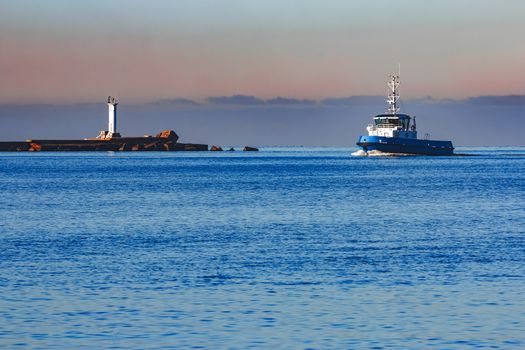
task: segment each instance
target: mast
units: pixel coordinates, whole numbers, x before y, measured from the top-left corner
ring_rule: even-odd
[[[387,101],[389,106],[386,113],[395,115],[399,111],[399,107],[397,107],[397,101],[398,101],[400,97],[398,89],[398,87],[400,84],[400,76],[399,74],[397,75],[391,75],[390,74],[388,83],[389,91],[387,98]]]

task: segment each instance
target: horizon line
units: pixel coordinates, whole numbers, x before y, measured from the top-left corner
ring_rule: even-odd
[[[345,102],[376,102],[375,99],[385,99],[384,95],[353,95],[328,97],[317,99],[289,97],[280,95],[269,98],[264,98],[248,94],[233,94],[231,95],[224,95],[210,96],[199,99],[180,97],[161,98],[142,102],[137,102],[135,98],[129,103],[124,105],[133,106],[158,105],[172,105],[192,107],[215,106],[241,106],[245,107],[256,106],[292,106],[299,107],[328,106],[341,106]],[[498,99],[507,101],[499,101],[500,102],[521,102],[525,104],[525,94],[505,94],[501,95],[480,95],[461,98],[454,98],[450,97],[438,98],[430,96],[407,98],[401,100],[408,101],[460,102],[471,101],[482,99],[488,99],[496,103]],[[99,101],[91,101],[63,103],[51,102],[39,102],[37,101],[19,102],[0,101],[0,106],[76,106],[105,104],[106,96]],[[119,101],[123,101],[121,97]]]

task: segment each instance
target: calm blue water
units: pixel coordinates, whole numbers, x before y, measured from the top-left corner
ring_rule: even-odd
[[[460,349],[483,348],[525,348],[525,148],[459,149],[477,157],[445,157],[351,158],[349,149],[268,148],[258,153],[89,153],[0,154],[0,344],[3,348],[96,349],[276,348],[291,349],[419,348]]]

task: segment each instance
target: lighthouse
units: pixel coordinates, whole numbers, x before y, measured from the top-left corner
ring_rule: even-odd
[[[116,98],[111,96],[108,96],[107,105],[108,103],[108,117],[109,115],[108,129],[109,133],[114,134],[118,131],[116,131],[117,121],[117,108],[118,102]]]
[[[97,137],[97,139],[102,139],[109,140],[113,138],[121,137],[120,133],[117,132],[117,109],[118,101],[116,97],[108,96],[107,100],[108,110],[108,130],[102,131],[100,133]]]
[[[110,96],[108,96],[107,105],[108,103],[108,133],[106,136],[106,138],[120,137],[120,135],[117,131],[117,108],[118,102],[117,98]]]

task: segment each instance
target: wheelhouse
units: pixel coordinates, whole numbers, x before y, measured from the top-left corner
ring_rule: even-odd
[[[394,128],[399,127],[403,130],[409,130],[410,126],[411,117],[407,115],[403,114],[382,114],[374,117],[374,123],[377,128]]]

